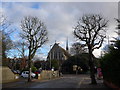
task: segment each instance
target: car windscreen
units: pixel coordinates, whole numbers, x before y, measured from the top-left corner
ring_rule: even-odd
[[[26,74],[29,74],[29,72],[26,72]]]

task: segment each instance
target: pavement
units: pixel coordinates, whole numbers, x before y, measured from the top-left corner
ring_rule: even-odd
[[[49,80],[43,80],[33,79],[31,83],[30,81],[28,84],[27,79],[21,79],[18,81],[10,83],[7,83],[2,85],[3,89],[4,90],[4,88],[22,88],[20,89],[27,88],[33,88],[33,89],[37,88],[35,89],[40,88],[60,88],[65,89],[63,88],[67,89],[69,88],[70,90],[70,88],[82,90],[87,90],[85,89],[90,90],[99,90],[97,89],[104,90],[109,90],[111,89],[107,87],[103,84],[103,80],[98,80],[96,79],[98,84],[96,85],[92,85],[90,84],[91,80],[89,76],[90,75],[65,75],[62,77]]]
[[[91,90],[112,90],[112,89],[103,84],[103,79],[100,80],[96,79],[97,83],[96,85],[89,84],[91,83],[91,79],[87,77],[86,78],[82,78],[84,79],[79,83],[79,88],[80,86],[81,90],[83,89],[86,90],[84,89]]]

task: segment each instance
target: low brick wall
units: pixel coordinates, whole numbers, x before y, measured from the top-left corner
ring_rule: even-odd
[[[38,79],[45,79],[43,80],[47,79],[50,79],[59,77],[59,72],[58,71],[54,71],[44,70],[38,75]]]
[[[0,75],[3,75],[1,76],[0,77],[3,77],[1,78],[0,79],[1,82],[2,80],[2,83],[5,83],[14,81],[18,79],[18,76],[13,73],[8,67],[2,67],[1,65],[0,70],[0,72],[2,72]]]

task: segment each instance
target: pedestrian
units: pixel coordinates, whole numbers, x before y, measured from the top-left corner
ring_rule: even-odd
[[[97,77],[98,79],[102,79],[103,75],[102,74],[102,70],[99,66],[97,69]]]

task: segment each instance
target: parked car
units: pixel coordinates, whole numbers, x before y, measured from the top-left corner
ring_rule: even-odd
[[[12,70],[13,73],[16,74],[17,74],[17,71],[16,70]]]
[[[21,77],[28,78],[29,72],[30,71],[24,71],[21,73]],[[35,73],[31,72],[31,77],[33,78],[37,75]]]
[[[11,70],[14,74],[18,74],[17,71],[18,70]]]
[[[40,70],[38,70],[34,72],[36,73],[34,74],[39,74],[43,71]]]
[[[18,70],[16,70],[18,75],[19,73],[20,75],[20,71]]]
[[[15,74],[20,74],[20,71],[18,70],[10,70]]]

